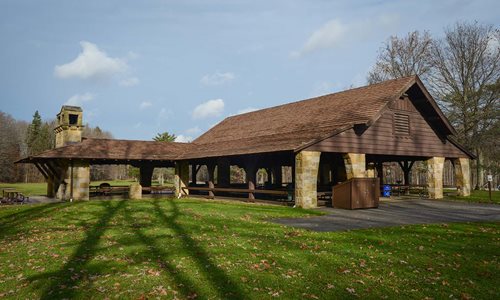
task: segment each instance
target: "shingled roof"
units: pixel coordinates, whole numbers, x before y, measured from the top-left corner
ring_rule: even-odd
[[[453,129],[442,113],[417,76],[409,76],[349,90],[233,116],[227,118],[209,130],[191,143],[167,143],[163,142],[97,139],[85,139],[80,143],[50,150],[33,157],[21,160],[20,162],[28,162],[32,159],[65,158],[123,160],[176,160],[287,151],[296,151],[360,124],[369,126],[376,120],[391,101],[397,99],[411,88],[416,88],[423,93],[429,110],[443,127],[446,135],[453,133]]]
[[[181,158],[195,158],[294,150],[298,149],[303,146],[325,138],[352,127],[357,124],[370,124],[383,108],[392,100],[398,98],[417,81],[417,76],[411,76],[322,96],[247,113],[233,116],[227,118],[193,141],[193,146]]]
[[[183,143],[170,143],[151,141],[123,140],[109,139],[104,139],[84,138],[81,143],[70,144],[66,146],[45,151],[33,157],[24,159],[18,162],[29,162],[34,159],[39,160],[58,158],[79,159],[110,160],[142,160],[157,161],[176,160],[191,144]]]

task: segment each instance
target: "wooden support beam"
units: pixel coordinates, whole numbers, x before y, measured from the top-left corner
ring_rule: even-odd
[[[382,185],[384,184],[383,179],[384,179],[383,166],[383,162],[377,162],[376,161],[375,166],[377,173],[377,175],[380,180],[380,185]]]
[[[49,162],[46,164],[48,171],[49,169],[55,179],[59,181],[61,176],[60,177],[61,173],[59,172],[58,172],[57,168],[50,163],[52,162]]]
[[[409,174],[413,165],[415,161],[410,161],[410,162],[405,160],[405,161],[402,162],[398,161],[398,163],[402,170],[404,174],[404,185],[410,185],[410,178]]]
[[[39,165],[49,177],[53,177],[53,175],[51,171],[50,171],[45,163],[39,163]]]
[[[37,163],[34,163],[36,167],[39,171],[44,177],[47,180],[49,176],[48,175],[44,169],[43,170],[39,163],[35,162]]]

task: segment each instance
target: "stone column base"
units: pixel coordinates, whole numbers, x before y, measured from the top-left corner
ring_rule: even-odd
[[[142,199],[142,186],[138,183],[132,183],[129,188],[129,199]]]

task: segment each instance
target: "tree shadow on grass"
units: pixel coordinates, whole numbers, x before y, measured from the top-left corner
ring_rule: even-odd
[[[167,216],[164,211],[160,206],[158,199],[153,202],[155,210],[155,214],[170,228],[174,231],[177,237],[181,240],[186,252],[198,266],[198,268],[212,286],[217,292],[220,298],[241,299],[247,298],[241,289],[223,270],[219,268],[211,261],[207,252],[190,236],[188,231],[183,228],[177,221],[177,219],[181,214],[175,200],[167,202],[172,206],[172,216]]]
[[[141,243],[146,246],[148,250],[152,252],[151,254],[158,259],[159,266],[171,276],[178,286],[182,295],[186,298],[190,296],[195,292],[196,288],[195,283],[187,276],[181,273],[173,264],[169,262],[168,257],[173,253],[169,253],[162,248],[157,242],[158,238],[153,238],[144,233],[141,226],[134,222],[131,227],[133,232]],[[133,220],[135,219],[130,212],[126,208],[125,215],[127,220]]]
[[[132,210],[124,209],[128,201],[110,202],[105,201],[100,204],[103,208],[102,212],[98,213],[97,222],[88,225],[82,224],[86,229],[84,238],[77,245],[73,253],[58,270],[35,275],[28,278],[30,282],[38,281],[43,288],[40,294],[40,299],[71,298],[82,296],[86,290],[74,288],[86,279],[87,274],[81,272],[97,254],[99,242],[108,228],[111,221],[119,211],[123,212],[125,219],[134,222]],[[211,288],[217,293],[218,298],[243,299],[247,298],[241,288],[226,273],[210,260],[209,254],[190,236],[191,232],[179,224],[178,219],[182,215],[175,201],[167,201],[171,208],[167,211],[160,206],[159,199],[151,202],[154,208],[153,213],[159,221],[158,226],[164,226],[173,231],[173,236],[179,239],[182,253],[186,255],[197,265],[197,269]],[[159,242],[160,238],[147,235],[142,227],[133,223],[132,229],[139,242],[143,245],[159,259],[159,264],[177,284],[182,295],[186,298],[194,297],[194,293],[201,298],[209,297],[194,279],[195,271],[183,272],[175,267],[167,258],[173,254],[166,252]],[[100,272],[106,266],[94,266],[95,272]]]
[[[59,271],[44,273],[30,277],[29,280],[32,281],[43,279],[50,282],[41,294],[40,299],[69,298],[74,297],[76,290],[72,287],[76,285],[82,280],[82,276],[75,276],[76,271],[80,270],[95,256],[99,242],[104,233],[107,229],[109,222],[124,205],[126,201],[120,201],[113,205],[113,202],[101,202],[104,208],[104,212],[100,216],[98,222],[94,225],[88,228],[86,232],[86,237],[79,244],[77,248],[72,255],[62,267]],[[56,290],[60,290],[60,287],[66,287],[61,295],[52,295]]]
[[[22,231],[26,232],[26,227],[30,225],[32,221],[40,216],[44,216],[52,214],[53,212],[65,207],[66,205],[59,203],[36,205],[32,207],[21,210],[21,211],[9,214],[6,214],[0,217],[0,239],[4,239],[11,235],[14,235]]]

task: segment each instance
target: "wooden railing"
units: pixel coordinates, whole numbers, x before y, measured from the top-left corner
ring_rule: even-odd
[[[93,195],[116,195],[127,194],[129,191],[129,186],[89,186],[89,192]],[[142,187],[142,192],[148,192],[152,194],[168,194],[173,193],[173,188],[162,186],[152,186],[150,187]]]
[[[124,194],[128,193],[130,187],[126,186],[106,186],[102,187],[98,186],[89,186],[89,191],[91,195],[111,195]]]
[[[162,186],[152,186],[150,187],[142,187],[142,191],[145,192],[149,192],[152,194],[169,194],[174,192],[174,189],[170,187]]]
[[[192,191],[202,191],[209,192],[209,197],[212,198],[214,197],[216,192],[235,193],[241,193],[245,194],[248,193],[248,199],[254,199],[254,194],[265,194],[272,195],[287,196],[289,191],[283,190],[278,190],[256,189],[233,188],[211,187],[182,187],[184,192],[191,190]]]

